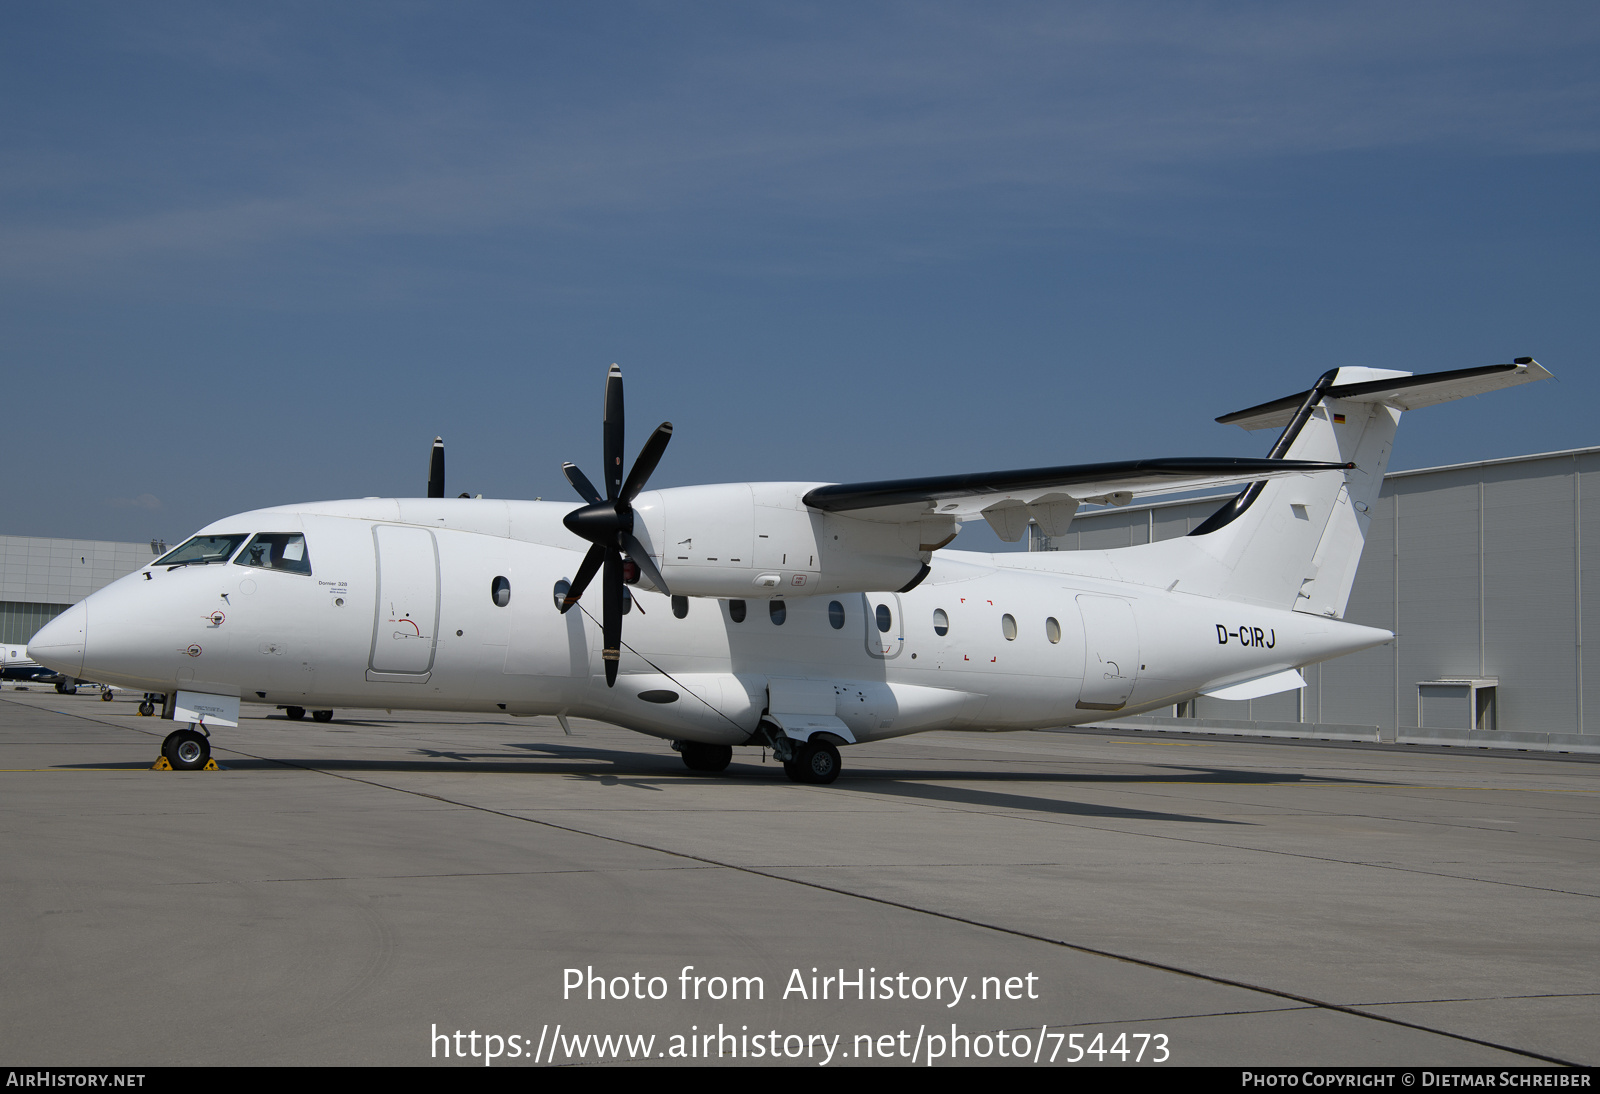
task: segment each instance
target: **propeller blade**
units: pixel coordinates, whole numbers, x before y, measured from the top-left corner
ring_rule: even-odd
[[[606,549],[603,582],[603,630],[604,642],[602,655],[608,688],[615,685],[620,655],[624,591],[621,553],[614,549]]]
[[[603,476],[607,488],[606,499],[614,501],[618,499],[624,473],[622,465],[624,441],[624,414],[622,378],[620,368],[613,363],[606,381],[603,442],[604,467]]]
[[[436,437],[434,441],[431,454],[427,498],[443,498],[445,477],[444,445],[441,437]]]
[[[630,503],[644,487],[658,464],[672,436],[673,428],[671,422],[663,422],[646,441],[621,490],[620,499],[623,503]]]
[[[633,561],[655,588],[665,595],[671,595],[663,578],[651,559],[649,554],[637,538],[629,532],[622,536],[623,547],[629,559]]]
[[[565,461],[562,466],[562,471],[569,482],[588,503],[594,504],[603,500],[601,496],[584,474],[573,464]]]
[[[559,610],[564,615],[569,609],[577,603],[600,567],[606,555],[606,549],[598,544],[592,546],[586,555]]]

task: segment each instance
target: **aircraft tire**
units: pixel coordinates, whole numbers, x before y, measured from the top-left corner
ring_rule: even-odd
[[[148,717],[154,715],[154,705],[150,700],[145,700],[139,704],[138,711],[139,715]]]
[[[841,769],[841,759],[837,748],[829,742],[813,740],[801,747],[793,763],[798,770],[798,781],[815,785],[830,785],[837,777]]]
[[[113,701],[113,694],[109,689],[101,691],[101,701],[108,702]]]
[[[58,693],[65,695],[75,695],[77,690],[76,685],[62,681],[55,684],[55,688]]]
[[[334,714],[334,710],[314,710],[312,714],[313,719],[318,722],[330,722]]]
[[[209,740],[202,734],[190,729],[181,729],[169,734],[162,744],[162,752],[174,770],[201,770],[210,758]]]
[[[732,756],[732,747],[725,745],[715,745],[696,742],[684,742],[681,754],[684,762],[689,769],[700,772],[714,773],[723,771],[729,766]]]
[[[289,706],[284,708],[285,717],[291,720],[299,720],[304,718],[306,712],[304,707],[297,706]]]

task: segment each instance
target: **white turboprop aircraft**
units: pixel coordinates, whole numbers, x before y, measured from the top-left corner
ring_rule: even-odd
[[[227,518],[53,619],[27,645],[32,658],[65,674],[167,696],[169,715],[190,725],[167,736],[162,752],[175,769],[207,764],[209,727],[237,725],[241,699],[331,719],[334,706],[474,711],[598,719],[671,741],[694,771],[722,771],[737,744],[771,747],[795,781],[830,783],[840,771],[839,746],[934,729],[1025,729],[1104,720],[1210,695],[1240,700],[1305,686],[1298,668],[1392,640],[1391,632],[1341,621],[1402,411],[1549,377],[1531,357],[1514,363],[1422,375],[1361,367],[1330,370],[1308,391],[1217,419],[1249,429],[1284,428],[1267,459],[1164,459],[856,484],[746,483],[643,490],[671,435],[670,423],[657,429],[624,479],[621,371],[613,365],[606,384],[604,496],[570,463],[564,470],[587,504],[443,498],[443,449],[436,444],[428,498],[353,500],[264,509]],[[1063,534],[1079,506],[1226,483],[1249,485],[1188,536],[1115,550],[1012,554],[945,552],[961,521],[983,516],[1006,541],[1019,540],[1031,520],[1049,535]],[[603,611],[569,611],[599,573]]]

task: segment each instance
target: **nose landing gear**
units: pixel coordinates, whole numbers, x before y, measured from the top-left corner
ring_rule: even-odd
[[[209,740],[205,734],[192,728],[175,730],[165,738],[162,745],[162,760],[157,762],[155,769],[184,770],[219,770],[211,758]]]

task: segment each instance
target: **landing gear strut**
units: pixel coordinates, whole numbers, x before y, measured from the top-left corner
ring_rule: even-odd
[[[202,733],[187,728],[174,731],[165,738],[162,745],[162,754],[174,770],[199,770],[205,767],[210,758],[209,739]]]

